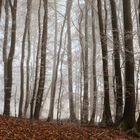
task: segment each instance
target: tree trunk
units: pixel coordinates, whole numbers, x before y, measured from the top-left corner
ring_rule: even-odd
[[[78,21],[79,27],[79,32],[78,30],[79,34],[79,38],[81,50],[80,55],[80,119],[82,123],[83,109],[83,82],[82,84],[83,80],[83,73],[84,59],[84,46],[83,39],[84,37],[82,32],[82,28],[83,14],[83,10],[80,5],[80,1],[78,0],[78,5],[80,12]]]
[[[84,88],[83,103],[83,108],[81,109],[83,109],[82,113],[83,111],[82,119],[82,123],[87,123],[88,121],[88,109],[89,105],[88,96],[88,1],[85,0],[85,41],[84,56],[84,64],[83,68],[84,80]]]
[[[4,105],[4,110],[3,114],[6,115],[8,115],[9,117],[10,113],[10,103],[12,91],[12,82],[13,80],[12,77],[13,79],[12,74],[12,68],[13,60],[15,52],[16,42],[16,21],[17,5],[17,0],[14,0],[13,5],[12,4],[11,0],[9,0],[10,10],[11,8],[12,22],[11,37],[11,45],[10,50],[7,61],[6,71],[7,75],[6,73],[7,78],[5,80],[5,88],[6,86],[5,90]]]
[[[54,53],[53,68],[53,72],[51,86],[51,90],[50,105],[48,118],[48,122],[49,121],[53,119],[54,107],[55,96],[56,90],[57,75],[57,70],[58,66],[56,69],[56,61],[60,61],[56,59],[57,57],[57,27],[58,29],[57,25],[58,27],[57,20],[57,7],[56,0],[54,0],[55,14],[55,31],[54,46]]]
[[[60,72],[60,80],[61,78],[60,83],[59,92],[57,106],[57,121],[59,121],[61,116],[61,108],[62,104],[61,106],[62,102],[62,98],[63,94],[62,88],[63,82],[63,70],[62,72],[63,68],[63,65],[64,53],[62,53],[61,58]]]
[[[40,44],[41,40],[41,27],[40,18],[41,4],[41,0],[39,1],[38,16],[38,33],[39,31],[38,38],[37,52],[36,57],[36,64],[35,75],[35,79],[33,91],[31,99],[30,112],[30,118],[32,119],[34,115],[35,98],[37,90],[38,85],[38,81],[39,69],[39,58],[40,50],[41,44],[40,46],[41,42]]]
[[[1,0],[0,1],[0,18],[1,20],[2,9],[2,5],[3,1]]]
[[[138,42],[140,48],[140,2],[136,0],[134,0],[135,9],[135,13],[137,24],[137,30]],[[136,101],[135,102],[136,106],[136,110],[139,110],[139,84],[140,76],[139,78],[140,68],[140,60],[139,58],[138,66],[136,74],[137,75],[136,78]]]
[[[66,9],[67,13],[66,11],[67,15],[67,34],[68,40],[67,49],[67,53],[68,69],[68,85],[69,101],[70,116],[70,120],[73,121],[76,119],[75,113],[74,110],[73,94],[73,86],[72,77],[73,79],[72,72],[72,45],[71,40],[72,42],[71,33],[71,10],[73,1],[71,0],[72,1],[67,0],[67,5]]]
[[[95,30],[95,19],[94,15],[95,17],[94,12],[94,4],[95,0],[92,0],[91,8],[92,20],[92,35],[93,49],[93,60],[92,64],[93,70],[93,105],[92,114],[90,122],[93,123],[95,122],[96,106],[97,98],[97,86],[96,71],[96,45]]]
[[[103,125],[112,125],[113,121],[112,120],[110,107],[109,92],[109,86],[108,71],[108,58],[107,43],[107,37],[106,32],[104,28],[103,22],[102,11],[102,5],[101,0],[98,0],[98,12],[99,22],[100,34],[101,46],[102,50],[102,54],[103,70],[104,86],[104,105],[103,116],[102,121]]]
[[[117,19],[116,8],[116,4],[114,0],[110,0],[111,10],[111,14],[112,26],[113,42],[113,49],[114,65],[115,77],[114,81],[115,85],[114,84],[115,89],[116,105],[116,110],[115,123],[118,124],[122,118],[123,114],[123,103],[122,82],[121,72],[120,63],[120,42],[119,35]]]
[[[30,99],[30,64],[31,50],[31,41],[30,36],[31,38],[30,31],[31,29],[30,28],[31,14],[32,0],[28,0],[28,7],[27,8],[29,13],[28,14],[28,50],[27,63],[26,61],[27,65],[27,68],[26,73],[27,71],[26,86],[26,94],[25,103],[24,112],[24,116],[26,116],[27,110],[29,105]]]
[[[7,50],[8,40],[8,36],[9,22],[9,4],[8,0],[6,0],[5,3],[5,20],[4,35],[3,50],[3,55],[4,69],[4,93],[6,93],[6,92],[7,84],[6,86],[7,82]]]
[[[22,42],[22,50],[21,61],[20,72],[21,76],[20,91],[20,97],[19,108],[19,112],[18,117],[22,117],[23,113],[23,107],[24,93],[24,65],[25,51],[25,44],[28,31],[29,26],[30,14],[31,10],[30,12],[31,1],[33,0],[29,0],[27,3],[27,12],[25,21],[25,25],[23,37]]]
[[[56,88],[56,85],[58,72],[58,68],[60,60],[59,61],[60,57],[61,49],[62,49],[63,35],[65,25],[66,19],[66,12],[65,15],[62,27],[61,26],[60,39],[60,43],[57,56],[57,63],[56,64],[54,74],[56,75],[52,78],[55,78],[53,79],[54,81],[53,85],[54,83],[53,87],[50,88],[52,88],[51,91],[52,89],[51,93],[50,106],[48,118],[47,120],[50,121],[53,119],[53,114],[54,106],[55,94],[56,90],[55,92]]]
[[[48,23],[48,1],[44,0],[44,12],[43,27],[42,39],[41,50],[41,60],[40,69],[40,73],[39,84],[37,93],[36,102],[34,116],[35,119],[39,119],[40,111],[42,102],[44,89],[46,72],[46,52],[47,38],[47,34],[48,30],[47,32],[48,25],[47,27]]]
[[[139,37],[139,45],[140,45],[140,0],[139,0],[138,11],[139,11],[139,15],[138,15],[138,37]],[[140,133],[140,113],[139,113],[139,116],[137,122],[136,122],[136,128],[138,132]],[[140,70],[140,60],[139,60],[139,67],[138,67],[138,72]],[[136,98],[136,101],[138,101],[138,93],[137,93],[137,98]],[[138,78],[138,79],[140,79]],[[137,84],[139,84],[137,83]],[[140,105],[138,104],[138,105]],[[139,80],[138,80],[139,81]],[[138,92],[138,91],[137,92]]]
[[[132,27],[131,10],[131,1],[129,0],[123,0],[123,10],[124,18],[124,37],[125,49],[124,47],[125,55],[125,104],[123,118],[123,126],[122,124],[123,129],[132,129],[135,123],[135,93],[134,76],[134,61],[133,46],[133,42]]]

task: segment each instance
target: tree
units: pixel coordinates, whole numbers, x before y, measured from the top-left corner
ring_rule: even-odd
[[[57,72],[58,66],[56,64],[57,61],[59,61],[57,58],[57,36],[58,32],[57,31],[58,25],[57,21],[58,23],[57,18],[57,5],[56,0],[54,0],[55,14],[55,30],[54,45],[54,52],[53,67],[53,72],[51,86],[51,90],[50,105],[48,118],[48,122],[49,121],[53,119],[54,108],[54,104],[56,89],[57,76]]]
[[[107,44],[107,37],[105,29],[103,24],[102,9],[102,4],[101,0],[98,0],[98,14],[99,20],[100,36],[101,44],[102,54],[103,70],[103,74],[104,82],[103,80],[104,86],[104,105],[103,114],[102,123],[105,125],[112,125],[112,120],[110,107],[109,92],[109,87],[108,72],[108,59]]]
[[[25,46],[27,35],[29,28],[28,30],[29,26],[30,18],[31,8],[31,4],[32,0],[28,0],[27,3],[27,10],[25,22],[24,33],[23,32],[22,47],[21,60],[20,73],[21,77],[20,90],[20,97],[19,108],[19,112],[18,116],[21,117],[22,117],[23,113],[23,108],[24,94],[24,66],[25,52]],[[27,84],[29,84],[28,82]]]
[[[84,83],[83,103],[82,110],[83,108],[82,115],[82,123],[87,123],[88,121],[88,107],[89,103],[88,98],[88,4],[89,6],[88,1],[85,0],[85,39],[84,54],[84,63],[83,67]]]
[[[4,69],[4,93],[6,93],[6,88],[7,84],[6,80],[7,82],[7,52],[8,38],[8,31],[9,27],[8,29],[9,25],[9,1],[7,0],[5,2],[5,17],[6,15],[5,22],[4,34],[3,49],[3,55]]]
[[[94,123],[95,122],[96,108],[97,93],[97,85],[96,70],[96,44],[95,29],[95,19],[94,8],[94,4],[95,0],[92,0],[91,7],[92,22],[92,35],[93,49],[93,62],[92,63],[93,67],[92,65],[93,69],[93,107],[91,119],[91,123]]]
[[[25,101],[24,112],[24,116],[26,116],[27,110],[29,105],[30,99],[30,65],[31,51],[31,32],[30,34],[31,30],[30,28],[31,24],[30,26],[31,22],[30,24],[31,20],[31,14],[32,0],[28,0],[27,6],[29,6],[27,8],[29,13],[28,14],[28,26],[27,24],[28,28],[28,35],[27,33],[28,37],[28,40],[27,38],[28,42],[28,50],[27,63],[26,61],[27,68],[26,73],[27,71],[26,82],[26,96]]]
[[[34,113],[34,117],[35,119],[39,119],[40,112],[43,96],[45,82],[46,66],[46,53],[47,37],[47,31],[48,33],[47,29],[48,25],[47,27],[48,23],[48,2],[47,0],[43,0],[44,4],[44,11],[43,26],[42,36],[41,49],[41,57],[40,72],[39,82],[38,89],[36,99],[35,109]]]
[[[82,120],[83,114],[83,86],[82,82],[83,78],[83,73],[84,59],[83,61],[84,55],[84,44],[83,40],[84,36],[82,32],[82,23],[84,15],[83,10],[81,7],[80,2],[79,0],[78,1],[78,5],[80,12],[78,21],[78,25],[79,27],[78,28],[79,42],[81,48],[80,51],[80,79],[79,77],[80,81],[80,90],[79,88],[80,96],[80,120]]]
[[[12,74],[12,66],[15,52],[16,42],[16,22],[17,6],[17,0],[14,0],[13,5],[11,1],[12,0],[9,0],[10,9],[11,9],[12,22],[11,37],[11,44],[9,53],[6,64],[6,71],[5,69],[6,75],[4,76],[6,76],[4,80],[5,80],[5,89],[4,104],[4,110],[3,114],[6,115],[10,115],[10,103],[12,91],[12,83],[13,79]]]
[[[123,118],[122,125],[123,129],[132,129],[135,123],[135,93],[134,76],[134,62],[133,45],[133,40],[132,27],[131,10],[131,1],[129,0],[123,0],[123,9],[124,33],[124,41],[125,45],[124,49],[125,55],[125,102]]]
[[[111,10],[111,14],[112,26],[113,42],[113,55],[115,76],[115,86],[114,84],[115,89],[116,105],[116,110],[115,123],[118,124],[122,118],[123,114],[123,100],[122,93],[123,95],[122,90],[122,79],[121,75],[120,60],[120,41],[119,37],[118,24],[116,10],[116,4],[114,0],[110,0]]]
[[[40,44],[41,40],[41,27],[40,18],[41,4],[41,0],[39,1],[38,16],[38,33],[39,31],[38,35],[38,39],[37,50],[36,59],[36,63],[35,76],[33,89],[31,98],[30,109],[30,118],[32,119],[34,116],[34,108],[35,104],[34,106],[35,102],[35,98],[37,90],[38,84],[38,79],[39,75],[38,77],[39,73],[39,62],[40,50],[41,42]]]
[[[71,10],[73,1],[71,0],[72,1],[67,0],[66,15],[67,13],[67,38],[68,42],[67,47],[67,53],[68,69],[68,85],[69,101],[70,116],[70,120],[73,121],[76,119],[75,113],[74,110],[73,95],[73,89],[72,74],[72,45],[71,40],[72,42],[71,33],[71,18],[70,20],[71,16]]]
[[[4,1],[0,0],[0,17],[1,19],[2,9],[2,2]]]
[[[140,29],[139,31],[140,25],[140,0],[137,2],[139,2],[138,9],[139,13],[138,18],[138,36],[140,33]],[[140,133],[140,112],[137,120],[136,125],[137,126],[135,126],[137,131]],[[140,65],[140,61],[139,59],[139,63]],[[139,39],[139,41],[140,41],[140,40]]]

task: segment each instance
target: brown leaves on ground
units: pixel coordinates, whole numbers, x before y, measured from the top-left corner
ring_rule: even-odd
[[[12,117],[8,117],[0,116],[0,140],[137,140],[137,139],[130,137],[125,134],[124,133],[117,130],[100,128],[96,127],[81,127],[77,125],[71,124],[64,124],[48,123],[44,121],[34,121],[27,119],[21,119]]]

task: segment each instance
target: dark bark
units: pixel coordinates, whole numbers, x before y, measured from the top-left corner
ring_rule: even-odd
[[[123,10],[124,18],[124,41],[125,45],[124,49],[125,53],[125,104],[123,118],[123,129],[132,129],[135,123],[135,93],[134,76],[134,61],[133,46],[133,42],[132,27],[131,10],[131,1],[129,0],[123,0]]]
[[[9,4],[8,0],[6,0],[5,3],[5,16],[6,16],[5,20],[4,35],[3,50],[3,55],[4,69],[4,93],[6,93],[7,79],[7,51],[8,39],[8,35],[9,31],[8,33],[9,25]]]
[[[28,27],[29,17],[29,4],[27,1],[27,12],[25,21],[24,34],[23,32],[22,47],[21,60],[20,73],[21,77],[20,90],[20,97],[19,108],[19,112],[18,117],[22,117],[23,113],[23,107],[24,93],[24,66],[25,52],[25,47],[26,39],[28,31]]]
[[[120,43],[118,27],[116,9],[116,5],[115,0],[110,0],[111,10],[111,14],[112,26],[113,42],[113,53],[114,63],[115,79],[114,78],[115,86],[114,84],[115,89],[116,105],[116,110],[115,123],[118,124],[122,118],[123,114],[123,103],[122,82],[121,72],[120,63]]]
[[[11,45],[7,61],[6,72],[7,74],[6,75],[7,77],[5,81],[5,88],[6,86],[5,90],[4,105],[4,110],[3,114],[6,115],[10,115],[10,103],[12,91],[12,83],[13,79],[12,74],[12,68],[13,60],[15,52],[16,42],[16,21],[17,5],[17,0],[14,0],[13,5],[12,4],[11,0],[9,0],[10,9],[11,9],[12,22],[11,37]]]
[[[38,81],[39,69],[39,58],[40,50],[40,46],[41,42],[40,44],[41,38],[41,29],[40,16],[41,4],[41,0],[40,0],[39,4],[38,13],[38,33],[39,31],[38,38],[38,44],[37,49],[36,62],[35,77],[35,79],[33,91],[31,99],[30,112],[30,118],[32,119],[34,115],[35,98],[37,90],[38,85]]]
[[[2,8],[2,2],[4,1],[0,0],[0,18],[1,20]]]
[[[83,70],[84,86],[83,104],[82,109],[83,109],[82,114],[82,123],[87,123],[88,121],[88,114],[89,116],[88,108],[89,110],[88,106],[89,108],[88,93],[88,2],[85,0],[85,41],[84,56],[84,61]]]
[[[47,37],[47,29],[48,25],[47,27],[48,21],[48,1],[44,0],[44,12],[43,27],[42,39],[41,50],[41,58],[40,71],[40,75],[38,89],[36,98],[36,102],[34,116],[35,119],[39,119],[40,111],[42,102],[44,89],[46,72],[46,53]]]
[[[108,58],[107,43],[107,37],[106,32],[104,28],[103,22],[102,11],[102,5],[101,0],[98,0],[98,12],[99,22],[100,34],[101,46],[102,50],[102,54],[103,70],[104,86],[104,107],[103,114],[102,123],[105,125],[112,125],[112,119],[110,107],[109,92],[109,86],[108,71]]]

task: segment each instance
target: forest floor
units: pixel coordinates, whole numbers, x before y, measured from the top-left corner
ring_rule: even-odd
[[[0,116],[0,140],[138,140],[138,139],[128,136],[123,132],[109,128],[108,129],[104,128],[94,127],[81,127],[80,125],[70,124],[63,124],[53,123],[49,123],[45,121],[37,121],[26,119],[21,119],[12,117],[8,117]]]

